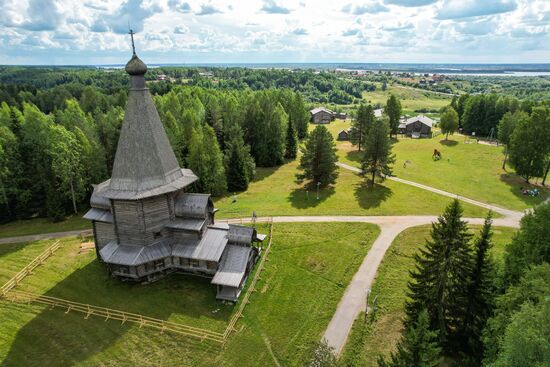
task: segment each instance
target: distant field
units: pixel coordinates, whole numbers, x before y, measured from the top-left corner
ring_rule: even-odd
[[[543,193],[537,198],[526,196],[521,193],[520,187],[530,187],[507,166],[507,172],[502,171],[503,147],[498,147],[474,143],[466,144],[463,135],[449,136],[449,142],[443,141],[444,137],[439,135],[431,139],[412,139],[405,137],[400,137],[398,142],[393,146],[393,151],[396,155],[396,162],[394,166],[394,175],[398,177],[462,195],[477,200],[515,210],[523,210],[541,202],[550,195],[550,190],[537,187]],[[359,167],[361,155],[349,142],[339,143],[339,154],[341,162]],[[442,152],[443,159],[439,161],[433,161],[432,156],[434,148]]]
[[[392,244],[380,266],[372,290],[372,295],[377,297],[379,309],[373,325],[367,330],[361,316],[355,323],[350,338],[343,355],[343,362],[354,360],[357,366],[377,366],[376,360],[378,355],[388,355],[400,338],[402,330],[402,319],[404,315],[404,303],[406,299],[407,285],[409,278],[409,272],[414,266],[413,254],[425,244],[425,239],[429,238],[430,226],[420,226],[407,229],[398,236]],[[515,229],[497,226],[494,230],[494,247],[491,251],[496,262],[501,264],[505,245],[510,242],[511,238],[515,232]],[[473,231],[477,235],[481,226],[472,226]]]
[[[356,223],[332,223],[314,224],[300,223],[296,224],[276,224],[272,251],[268,262],[244,315],[237,325],[237,331],[223,349],[167,332],[163,334],[133,325],[91,317],[86,321],[82,314],[32,305],[16,305],[0,302],[0,360],[7,366],[235,366],[303,366],[310,356],[314,342],[319,339],[327,325],[347,285],[380,231],[375,225]],[[132,311],[221,331],[235,307],[215,301],[215,288],[205,279],[173,275],[149,285],[126,284],[110,278],[92,254],[77,255],[78,243],[75,239],[65,239],[63,248],[21,283],[21,289]],[[0,246],[0,274],[5,281],[52,241],[42,241],[25,245]],[[265,233],[268,229],[262,225],[258,230]]]
[[[422,91],[404,88],[396,86],[388,86],[387,91],[382,91],[381,87],[378,85],[376,90],[372,92],[363,92],[363,99],[369,103],[385,105],[390,94],[393,94],[400,99],[404,114],[405,113],[413,115],[415,110],[421,109],[438,110],[442,107],[449,105],[451,101],[451,97],[427,91]]]

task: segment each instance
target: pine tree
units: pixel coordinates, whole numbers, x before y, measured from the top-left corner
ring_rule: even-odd
[[[492,246],[492,214],[489,212],[479,236],[474,243],[475,250],[473,267],[468,284],[466,296],[467,302],[463,317],[464,322],[461,328],[461,344],[466,355],[467,360],[471,360],[471,364],[475,365],[479,365],[483,357],[483,345],[481,340],[482,334],[488,319],[492,314],[495,304],[495,299],[497,291],[495,283],[495,274],[496,268],[490,256],[489,252]]]
[[[242,128],[235,124],[226,132],[226,147],[224,159],[228,190],[231,191],[237,191],[246,190],[251,179],[253,178],[255,169],[255,164],[253,159],[250,154],[250,147],[244,144]]]
[[[472,235],[468,231],[467,223],[462,220],[462,209],[459,201],[455,199],[446,209],[437,222],[432,224],[431,239],[427,241],[425,248],[421,249],[414,257],[416,263],[415,268],[410,274],[412,279],[409,283],[409,299],[406,304],[407,323],[416,320],[423,309],[427,310],[430,322],[430,327],[438,330],[440,343],[446,352],[453,352],[453,346],[451,342],[457,329],[462,323],[463,311],[466,307],[466,291],[472,267],[472,253],[469,241]]]
[[[289,118],[287,126],[286,143],[285,154],[285,158],[290,159],[295,159],[297,155],[298,146],[297,135],[293,125],[293,123],[289,114]]]
[[[366,105],[362,104],[358,107],[356,119],[352,121],[351,128],[350,140],[353,144],[358,146],[358,150],[360,151],[364,148],[366,139],[370,128],[374,123],[376,118],[375,119],[374,111],[371,105]]]
[[[338,173],[336,164],[337,160],[336,148],[331,134],[325,126],[318,125],[308,136],[302,151],[302,155],[298,169],[304,172],[296,175],[299,180],[307,179],[316,184],[318,181],[322,187],[335,183]]]
[[[396,347],[396,352],[392,353],[388,362],[381,357],[378,358],[378,367],[435,367],[439,365],[441,359],[440,355],[441,349],[438,345],[438,335],[437,331],[430,330],[430,325],[427,310],[422,310],[419,314],[417,320],[408,327]]]
[[[401,116],[401,110],[402,112],[401,104],[399,100],[395,95],[391,94],[387,101],[385,110],[384,111],[389,118],[390,136],[391,138],[391,134],[397,135],[397,130],[399,125],[399,121]]]
[[[388,134],[389,130],[388,123],[383,120],[378,121],[374,121],[365,142],[365,149],[362,161],[362,169],[364,173],[369,173],[371,176],[371,181],[373,186],[376,175],[391,175],[391,166],[395,160],[395,155],[392,154],[391,149],[391,142]]]

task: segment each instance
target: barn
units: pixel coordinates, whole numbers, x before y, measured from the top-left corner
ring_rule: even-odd
[[[311,117],[311,121],[315,124],[327,124],[334,120],[336,115],[336,113],[326,108],[322,107],[319,107],[315,108],[310,111]]]
[[[432,138],[432,128],[435,123],[435,121],[428,117],[421,115],[415,117],[409,118],[404,121],[400,125],[401,130],[403,130],[404,134],[410,137],[415,138]]]
[[[107,268],[111,275],[125,281],[151,282],[175,271],[210,278],[217,289],[217,298],[222,300],[237,301],[246,280],[259,256],[259,250],[253,243],[263,241],[265,236],[257,234],[255,228],[235,225],[216,224],[214,220],[215,210],[209,194],[189,193],[186,189],[198,179],[192,170],[180,168],[143,77],[148,67],[134,54],[124,70],[131,75],[131,86],[114,162],[111,178],[95,186],[90,200],[91,208],[84,217],[92,222],[97,257]]]
[[[350,130],[352,129],[347,129],[349,130],[342,130],[338,133],[337,140],[342,141],[348,141],[350,138]]]

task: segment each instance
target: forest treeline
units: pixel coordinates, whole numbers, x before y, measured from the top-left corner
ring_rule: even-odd
[[[14,104],[2,103],[0,109],[0,221],[37,216],[45,216],[58,220],[86,205],[93,185],[110,177],[121,125],[124,117],[125,93],[105,94],[92,87],[83,87],[79,100],[71,96],[51,110],[42,110],[31,96],[24,94]],[[301,95],[289,89],[227,91],[203,88],[175,86],[168,92],[153,98],[173,149],[181,165],[192,169],[200,178],[193,189],[218,195],[228,191],[245,190],[254,174],[255,166],[275,166],[283,163],[286,157],[295,157],[297,148],[296,140],[306,136],[309,113]]]
[[[507,112],[513,113],[517,111],[522,111],[531,114],[534,107],[541,106],[550,107],[550,100],[543,101],[521,100],[514,97],[494,94],[479,94],[473,95],[466,94],[452,98],[451,107],[458,113],[459,119],[459,126],[468,135],[475,133],[475,137],[486,138],[491,135],[491,130],[493,130],[492,138],[496,138],[498,123]]]
[[[177,85],[182,84],[222,90],[256,90],[289,88],[300,93],[307,102],[339,105],[352,104],[361,99],[363,91],[372,91],[376,89],[373,83],[362,80],[342,77],[332,72],[317,72],[309,70],[260,69],[238,68],[209,68],[162,67],[150,69],[146,76],[146,80],[153,81],[163,74],[170,82],[149,83],[152,94],[165,94]],[[94,87],[106,95],[124,94],[129,83],[128,75],[121,70],[65,67],[24,67],[6,66],[0,68],[0,102],[6,102],[12,105],[23,100],[30,101],[30,94],[34,95],[34,103],[47,113],[62,107],[62,102],[70,96],[79,100],[86,87]]]

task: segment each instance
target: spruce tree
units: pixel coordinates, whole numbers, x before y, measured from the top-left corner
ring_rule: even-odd
[[[358,107],[356,119],[352,121],[351,128],[350,140],[353,144],[358,146],[358,150],[360,151],[364,148],[368,133],[370,128],[374,123],[376,119],[374,113],[374,111],[371,105],[366,105],[362,104]]]
[[[357,145],[359,151],[361,151],[364,146],[364,140],[366,136],[365,131],[367,120],[366,108],[365,104],[361,103],[357,110],[355,119],[351,122],[350,140],[353,145]]]
[[[438,335],[437,331],[430,330],[430,324],[428,314],[426,310],[422,310],[419,314],[417,319],[406,329],[404,334],[397,345],[395,352],[391,354],[390,358],[387,362],[381,357],[378,358],[378,367],[435,367],[439,365],[441,359],[440,355],[441,349],[438,345]]]
[[[255,169],[254,161],[250,154],[250,147],[244,144],[243,133],[240,127],[236,124],[235,124],[229,128],[226,134],[226,147],[224,159],[225,169],[227,181],[227,186],[229,191],[237,191],[246,190],[250,181],[253,177]]]
[[[392,154],[391,149],[391,142],[388,134],[389,130],[388,123],[383,120],[378,121],[374,121],[365,142],[365,149],[362,161],[362,169],[365,174],[370,174],[372,184],[373,186],[376,175],[391,175],[391,166],[395,160],[395,155]]]
[[[322,187],[335,183],[338,173],[336,164],[337,160],[336,148],[331,134],[325,126],[318,125],[308,136],[302,151],[302,155],[298,169],[304,172],[297,175],[298,180],[309,180],[314,184],[320,183]]]
[[[456,333],[457,328],[462,324],[461,317],[466,306],[467,287],[472,268],[472,253],[469,241],[472,235],[469,233],[466,222],[462,220],[462,209],[459,201],[455,199],[432,226],[431,239],[427,241],[426,247],[421,249],[414,257],[416,263],[415,268],[410,274],[412,279],[409,283],[409,299],[406,304],[407,323],[414,322],[423,309],[427,310],[430,322],[430,327],[438,330],[440,343],[446,352],[453,352],[453,346],[451,342]]]
[[[296,131],[294,128],[292,120],[289,114],[289,119],[288,119],[286,139],[285,156],[286,159],[295,159],[297,155],[298,145],[298,141]]]
[[[389,134],[397,135],[397,131],[399,124],[399,122],[401,115],[402,108],[399,99],[392,94],[388,99],[386,105],[384,112],[385,112],[389,119],[389,125],[390,129]]]
[[[495,274],[496,268],[490,256],[489,252],[492,246],[492,214],[489,212],[479,236],[474,243],[474,262],[467,289],[466,298],[467,302],[463,317],[464,322],[461,328],[460,342],[467,359],[472,365],[480,365],[483,355],[483,345],[481,341],[482,334],[488,319],[491,316],[494,309],[495,299],[497,291],[495,283]]]

